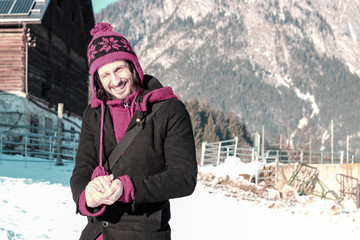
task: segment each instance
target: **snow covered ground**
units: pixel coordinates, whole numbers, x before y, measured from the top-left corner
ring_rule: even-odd
[[[360,211],[351,205],[340,207],[329,201],[307,196],[301,197],[297,196],[290,201],[273,197],[278,194],[266,190],[266,195],[257,195],[250,191],[235,191],[225,186],[217,187],[201,179],[193,195],[178,199],[171,200],[172,210],[172,239],[177,240],[183,240],[202,239],[206,240],[219,239],[316,239],[358,239],[360,235]],[[6,156],[13,161],[0,161],[0,240],[17,239],[33,240],[38,239],[77,239],[86,223],[86,218],[75,214],[75,205],[72,200],[69,184],[73,164],[65,161],[65,166],[55,166],[55,162],[49,163],[45,161],[34,162],[14,161],[22,158]],[[214,172],[218,177],[227,173],[226,168],[200,168],[201,172]],[[233,172],[233,168],[227,172]]]

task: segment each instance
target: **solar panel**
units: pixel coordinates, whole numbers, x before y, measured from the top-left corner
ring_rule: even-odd
[[[0,14],[8,14],[15,0],[0,0]]]
[[[11,14],[28,14],[33,5],[34,1],[35,0],[14,0],[16,1],[11,11]]]
[[[21,14],[21,15],[25,14],[29,14],[30,11],[34,4],[34,1],[36,0],[0,0],[0,14],[12,15],[16,15]]]

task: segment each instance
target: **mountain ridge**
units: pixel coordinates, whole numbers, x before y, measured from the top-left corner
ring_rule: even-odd
[[[360,80],[360,64],[357,60],[360,54],[360,0],[285,1],[200,0],[195,1],[183,0],[172,0],[154,1],[136,0],[131,2],[118,1],[96,15],[96,21],[108,21],[132,43],[145,72],[156,76],[166,85],[170,85],[182,99],[191,99],[195,97],[208,102],[215,108],[236,112],[239,119],[247,124],[252,132],[257,131],[264,125],[267,130],[267,137],[273,139],[287,131],[292,133],[301,131],[299,123],[308,122],[308,128],[312,125],[317,126],[313,134],[320,140],[318,149],[330,149],[330,122],[334,119],[336,142],[343,150],[347,134],[351,137],[354,151],[360,151],[360,126],[355,121],[360,118],[359,104]]]

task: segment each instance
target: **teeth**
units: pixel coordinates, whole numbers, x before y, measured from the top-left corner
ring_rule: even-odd
[[[116,90],[120,90],[124,89],[126,84],[125,83],[119,86],[114,88]]]

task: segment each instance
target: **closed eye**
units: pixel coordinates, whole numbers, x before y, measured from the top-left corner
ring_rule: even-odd
[[[123,70],[124,67],[122,66],[118,67],[115,69],[115,72],[119,72]]]
[[[103,79],[110,75],[109,73],[105,73],[101,75],[100,78]]]

